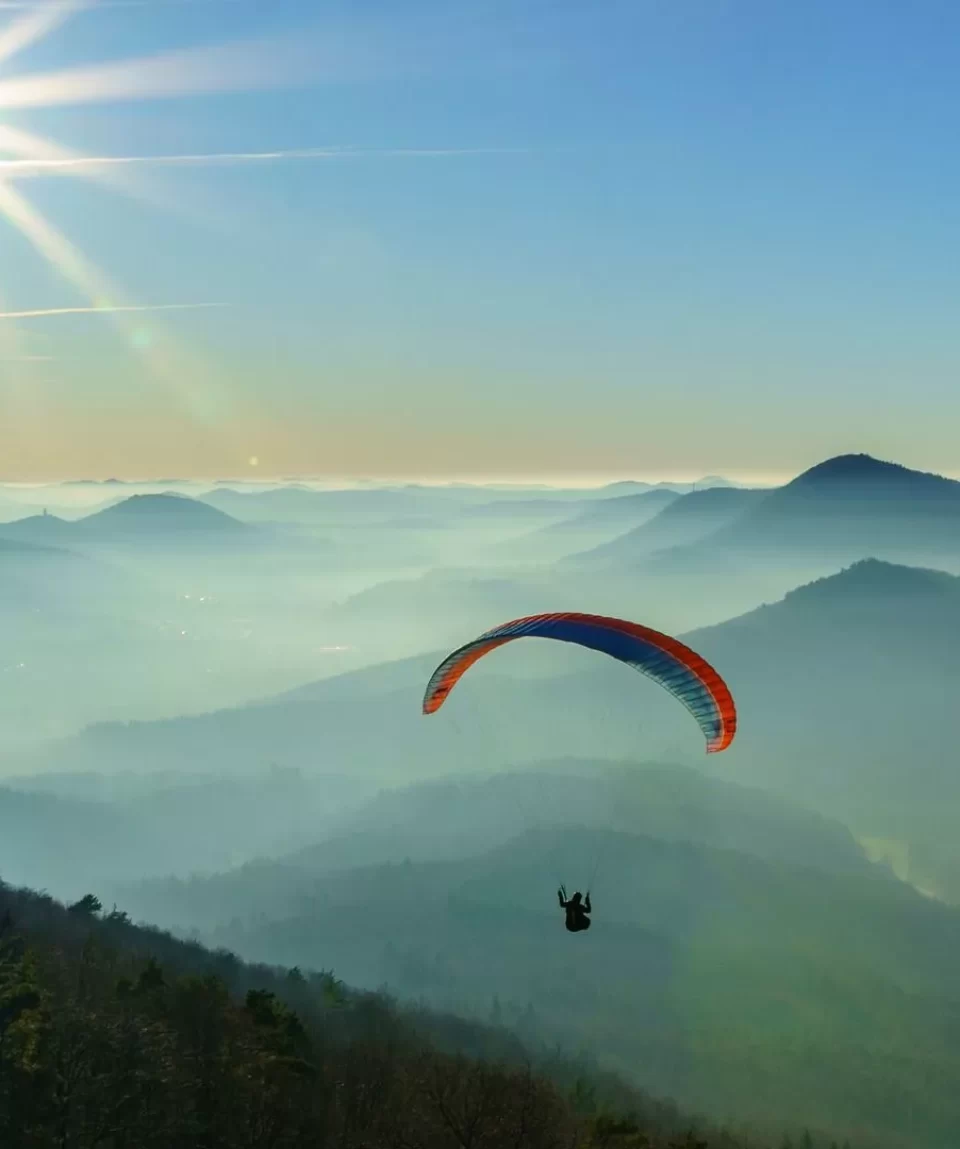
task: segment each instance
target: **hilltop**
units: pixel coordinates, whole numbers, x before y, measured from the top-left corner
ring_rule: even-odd
[[[82,529],[99,533],[141,535],[197,532],[202,533],[242,532],[247,528],[237,520],[200,500],[184,495],[165,493],[161,494],[137,494],[118,502],[79,521],[76,525]]]
[[[787,484],[772,491],[730,523],[717,529],[699,541],[663,556],[657,570],[681,569],[711,571],[711,563],[737,557],[741,563],[758,558],[783,563],[802,558],[815,561],[850,561],[870,557],[909,562],[932,562],[942,558],[960,562],[960,482],[860,454],[836,457],[814,466]]]

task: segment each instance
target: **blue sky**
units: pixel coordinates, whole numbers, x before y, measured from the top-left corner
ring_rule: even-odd
[[[957,311],[960,204],[955,126],[960,99],[960,8],[949,2],[733,0],[435,2],[143,2],[81,11],[0,65],[0,146],[4,126],[92,157],[140,158],[134,165],[0,170],[5,187],[83,255],[78,276],[0,217],[0,312],[89,307],[91,294],[128,305],[216,303],[215,309],[0,319],[0,417],[5,476],[200,474],[273,473],[522,477],[792,473],[834,452],[860,449],[933,470],[960,471]],[[303,152],[343,148],[350,155],[161,164],[146,157]],[[118,71],[117,63],[186,50],[194,55]],[[31,17],[28,9],[0,7],[0,29]],[[86,178],[97,173],[136,184],[119,190]],[[60,85],[49,75],[108,65]],[[109,79],[114,98],[90,99]]]

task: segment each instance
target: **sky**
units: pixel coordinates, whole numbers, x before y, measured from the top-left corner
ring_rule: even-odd
[[[925,469],[959,473],[960,154],[954,144],[960,96],[960,7],[952,0],[590,0],[117,0],[81,5],[0,2],[0,478],[13,482],[68,478],[295,474],[427,478],[787,476],[841,451],[863,451]]]

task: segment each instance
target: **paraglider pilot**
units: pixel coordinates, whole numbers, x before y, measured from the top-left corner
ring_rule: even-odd
[[[588,915],[592,913],[589,891],[587,892],[585,901],[578,890],[571,899],[567,900],[565,888],[561,886],[558,891],[560,907],[565,910],[565,928],[571,932],[579,932],[590,928],[591,922]]]

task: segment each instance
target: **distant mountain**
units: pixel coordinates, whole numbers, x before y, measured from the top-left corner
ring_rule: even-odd
[[[553,527],[545,529],[553,532],[587,530],[597,528],[637,526],[651,519],[658,513],[684,496],[669,488],[658,488],[647,492],[619,496],[596,501],[580,509],[576,514]]]
[[[663,487],[640,493],[621,494],[565,506],[559,519],[513,538],[499,540],[488,552],[503,565],[510,566],[552,563],[573,553],[610,540],[626,530],[649,521],[662,509],[681,497],[677,492]]]
[[[953,813],[960,805],[960,778],[954,750],[955,698],[960,679],[960,580],[943,572],[910,568],[869,560],[788,594],[782,601],[690,636],[690,642],[721,670],[738,700],[741,727],[729,762],[715,765],[718,771],[789,795],[848,822],[863,835],[898,843],[911,879],[960,899],[960,860]]]
[[[960,807],[960,775],[954,757],[955,698],[960,675],[960,580],[942,573],[867,561],[724,624],[695,632],[686,639],[721,671],[737,698],[741,724],[734,747],[706,764],[719,775],[778,792],[849,824],[862,836],[899,842],[929,853],[923,871],[910,871],[920,884],[944,891],[955,835],[953,812]],[[267,703],[165,722],[101,725],[51,752],[47,764],[58,769],[181,768],[256,770],[263,761],[396,781],[522,765],[548,757],[685,759],[702,753],[702,739],[690,717],[666,692],[609,659],[557,643],[529,643],[495,654],[475,667],[441,713],[427,720],[420,713],[422,690],[439,653],[326,681]]]
[[[177,494],[137,494],[118,502],[79,521],[76,525],[88,535],[124,537],[168,537],[172,535],[236,535],[250,529],[231,516],[196,499]]]
[[[151,852],[153,844],[143,840],[142,827],[133,826],[120,812],[101,803],[67,799],[0,786],[0,878],[11,884],[28,884],[77,896],[75,882],[81,886],[92,879],[104,879],[109,872],[106,865],[98,866],[98,859],[116,863],[123,857],[128,859]]]
[[[635,564],[657,551],[706,537],[722,527],[735,521],[750,508],[769,497],[769,492],[757,489],[726,487],[715,487],[696,491],[668,501],[655,517],[612,540],[583,553],[571,556],[568,561],[570,565],[586,568]]]
[[[823,560],[849,562],[869,557],[908,562],[936,562],[944,558],[960,563],[960,482],[875,459],[867,455],[847,455],[831,459],[808,470],[789,483],[772,491],[732,522],[722,526],[695,545],[665,557],[664,567],[709,570],[713,560],[726,561],[733,555],[742,563],[761,558],[787,562],[798,556]]]
[[[75,523],[51,514],[37,514],[0,524],[0,537],[10,540],[19,540],[39,543],[68,544],[82,538],[82,532]]]
[[[261,522],[273,520],[348,522],[354,517],[418,515],[431,508],[434,502],[424,490],[360,489],[321,490],[295,485],[260,491],[244,491],[223,487],[202,497],[202,502],[246,522]]]
[[[66,480],[59,485],[66,487],[82,487],[91,486],[95,487],[108,486],[125,486],[130,485],[127,481],[116,478],[101,479],[84,479]]]
[[[711,488],[730,487],[737,487],[742,485],[736,482],[719,475],[709,475],[703,477],[694,484],[695,490],[702,490]]]
[[[319,875],[406,859],[417,861],[453,860],[486,853],[526,832],[547,827],[590,827],[739,851],[762,858],[849,875],[868,875],[876,872],[846,828],[758,790],[737,786],[676,765],[646,766],[570,760],[537,764],[536,769],[492,775],[453,775],[434,782],[385,789],[354,811],[338,817],[315,845],[285,854],[274,868],[261,861],[250,864],[259,876],[255,892],[244,884],[248,870],[233,871],[199,885],[159,882],[134,885],[138,913],[169,918],[172,904],[164,899],[178,896],[186,887],[198,895],[191,903],[190,921],[217,922],[267,911],[273,916],[292,912]],[[128,900],[128,884],[113,882],[117,899]],[[591,868],[593,859],[570,857],[569,866]]]
[[[307,779],[298,772],[277,770],[243,778],[193,776],[152,783],[144,777],[139,791],[129,785],[127,795],[105,775],[71,776],[21,777],[0,785],[0,878],[8,882],[46,888],[60,896],[78,898],[89,888],[116,884],[119,875],[140,877],[213,871],[233,866],[258,856],[277,854],[312,841],[370,791],[348,778],[314,776]]]
[[[439,862],[393,861],[313,875],[292,861],[251,866],[223,877],[129,891],[125,905],[183,929],[198,928],[207,941],[255,960],[333,968],[355,984],[388,989],[434,1006],[488,1017],[492,1001],[503,1015],[535,1025],[549,1045],[596,1049],[608,1067],[642,1075],[657,1091],[731,1119],[825,1128],[891,1149],[942,1149],[960,1122],[960,1098],[954,1086],[960,1064],[954,954],[960,943],[960,914],[931,902],[879,871],[839,876],[714,847],[571,827],[536,830],[475,857]],[[592,932],[582,939],[564,934],[554,891],[560,880],[580,886],[598,857]],[[877,1110],[878,1089],[889,1103]],[[212,930],[211,911],[224,925]]]
[[[564,499],[545,497],[522,499],[514,498],[491,501],[465,507],[461,513],[468,519],[481,519],[505,517],[519,519],[523,518],[533,520],[559,520],[571,515],[579,513],[584,506],[584,499]],[[617,499],[598,499],[588,501],[588,506],[592,506],[595,502],[601,504]]]

